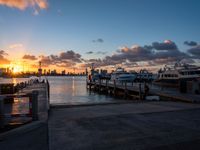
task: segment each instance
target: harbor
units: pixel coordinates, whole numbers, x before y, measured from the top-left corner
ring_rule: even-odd
[[[142,0],[59,0],[0,0],[0,107],[0,150],[200,150],[200,29],[200,21],[198,17],[200,13],[200,1],[196,0],[184,1],[176,0],[170,1],[152,0],[154,1]]]
[[[139,99],[135,96],[134,98],[128,95],[125,98],[123,93],[125,86],[116,84],[116,89],[122,91],[122,95],[117,91],[115,97],[118,97],[118,100],[110,101],[104,101],[96,103],[56,103],[51,104],[51,92],[52,81],[44,80],[45,81],[34,80],[27,82],[26,85],[14,94],[4,94],[4,97],[15,97],[19,100],[14,102],[24,101],[24,97],[32,96],[32,101],[37,101],[37,103],[32,102],[32,113],[27,116],[24,114],[15,114],[8,116],[8,106],[4,108],[4,120],[1,119],[1,128],[2,130],[2,120],[7,130],[6,130],[0,134],[0,147],[6,150],[13,149],[22,150],[28,149],[32,150],[41,149],[48,149],[52,150],[61,149],[146,149],[168,149],[172,148],[179,149],[198,149],[200,145],[199,132],[200,119],[199,118],[200,105],[196,102],[180,100],[165,97],[158,100],[153,99],[149,100],[143,99]],[[97,81],[97,83],[88,83],[85,76],[85,87],[86,91],[106,95],[104,87],[112,91],[114,87],[112,83],[107,83],[101,82],[101,88]],[[138,88],[139,84],[126,84],[128,91],[128,93],[132,92],[137,95],[139,91]],[[29,109],[25,111],[23,106],[22,113],[30,113]],[[74,90],[79,86],[75,84]],[[143,91],[143,83],[141,86],[141,91]],[[148,94],[151,94],[151,86]],[[114,97],[112,93],[109,97]],[[79,77],[71,78],[74,80]],[[162,89],[164,93],[166,89]],[[11,128],[8,129],[8,124]],[[15,124],[14,128],[11,127]],[[89,90],[90,87],[92,91]],[[12,107],[14,108],[14,103]]]

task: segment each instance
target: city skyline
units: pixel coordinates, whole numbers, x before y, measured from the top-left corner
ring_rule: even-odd
[[[152,70],[156,70],[163,65],[180,61],[199,65],[200,51],[200,21],[198,18],[200,12],[199,8],[200,4],[199,0],[170,0],[166,1],[156,0],[149,1],[145,0],[127,0],[121,1],[107,0],[88,0],[84,1],[78,0],[75,1],[71,0],[68,1],[62,0],[57,1],[53,0],[23,0],[19,1],[13,0],[0,0],[0,67],[14,67],[16,72],[24,70],[37,70],[39,61],[41,61],[44,69],[53,68],[61,71],[63,70],[72,71],[74,67],[81,72],[93,62],[97,67],[102,67],[106,69],[112,69],[118,65],[131,69],[139,69],[143,67]]]

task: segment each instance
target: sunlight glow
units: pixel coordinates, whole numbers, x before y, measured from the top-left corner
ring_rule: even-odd
[[[19,65],[15,65],[11,68],[13,69],[13,73],[18,73],[23,72],[23,66]]]

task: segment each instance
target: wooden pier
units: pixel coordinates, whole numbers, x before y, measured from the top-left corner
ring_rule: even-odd
[[[87,87],[89,90],[93,90],[99,92],[112,95],[116,97],[120,97],[131,99],[145,100],[147,96],[159,96],[159,99],[163,100],[167,100],[180,101],[196,103],[200,102],[200,95],[197,94],[183,93],[180,92],[179,88],[170,88],[159,86],[154,85],[151,83],[147,83],[143,82],[139,83],[133,82],[132,83],[128,82],[120,82],[105,80],[100,80],[92,82],[92,81],[87,80]],[[148,90],[145,89],[146,85],[148,88]]]

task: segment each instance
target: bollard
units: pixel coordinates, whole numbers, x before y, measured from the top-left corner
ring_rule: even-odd
[[[3,128],[4,126],[4,97],[2,96],[0,96],[0,128]]]
[[[37,91],[32,91],[32,93],[30,95],[30,100],[32,103],[31,107],[32,105],[32,115],[33,121],[39,120],[38,119],[38,96],[39,92]]]

